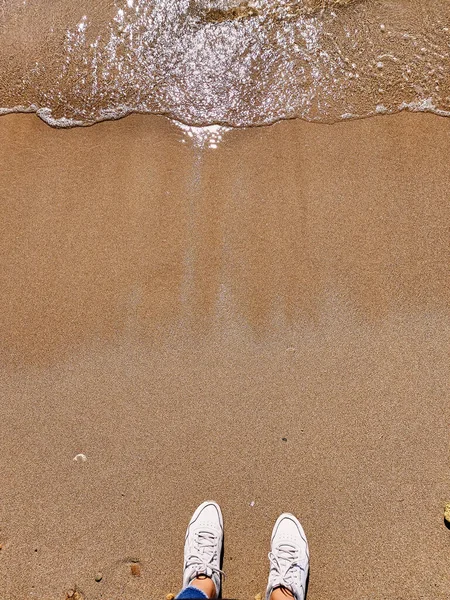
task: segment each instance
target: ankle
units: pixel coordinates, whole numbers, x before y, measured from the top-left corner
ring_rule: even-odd
[[[289,600],[294,597],[294,595],[291,591],[284,587],[280,586],[278,586],[272,590],[269,600]]]
[[[216,598],[216,591],[214,583],[211,578],[205,575],[200,575],[189,582],[191,586],[192,585],[199,589],[207,595],[211,600]]]

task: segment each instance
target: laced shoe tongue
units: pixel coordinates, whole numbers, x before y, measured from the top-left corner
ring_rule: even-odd
[[[211,568],[210,562],[214,554],[214,535],[209,532],[201,531],[198,535],[195,546],[196,553],[201,562],[197,568],[196,575],[204,574],[211,578],[213,574],[213,568]]]
[[[296,549],[290,543],[286,543],[278,545],[278,562],[280,569],[276,581],[276,585],[281,585],[290,589],[293,575],[293,569],[297,555]]]
[[[283,566],[286,566],[292,562],[292,560],[295,560],[297,554],[294,547],[287,543],[278,545],[278,551],[284,554],[279,556],[280,563],[283,563]]]
[[[211,556],[214,552],[214,535],[208,532],[200,532],[197,538],[197,542],[195,545],[197,552],[205,556]]]

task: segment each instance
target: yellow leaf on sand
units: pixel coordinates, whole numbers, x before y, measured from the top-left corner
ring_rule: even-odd
[[[446,523],[450,525],[450,503],[447,503],[444,510],[444,518],[446,522]]]

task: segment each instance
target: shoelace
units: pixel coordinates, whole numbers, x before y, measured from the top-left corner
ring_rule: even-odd
[[[205,574],[210,577],[211,577],[214,571],[221,574],[225,580],[225,573],[219,568],[211,563],[216,559],[216,551],[208,552],[207,548],[216,548],[216,537],[213,533],[205,531],[198,531],[193,542],[195,552],[192,552],[188,557],[186,563],[186,567],[196,566],[195,576],[201,574]],[[208,554],[210,556],[204,556]]]
[[[287,544],[281,544],[278,548],[278,552],[279,556],[275,556],[274,552],[269,552],[268,557],[271,565],[271,569],[275,570],[277,575],[272,583],[274,587],[281,585],[287,587],[292,585],[293,569],[297,567],[301,570],[304,570],[302,566],[296,561],[298,551],[294,547]],[[287,566],[283,569],[280,561],[288,561]]]

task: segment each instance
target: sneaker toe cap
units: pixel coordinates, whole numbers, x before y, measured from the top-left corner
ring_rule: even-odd
[[[280,516],[275,525],[272,536],[272,542],[277,544],[285,542],[294,544],[297,547],[304,548],[306,554],[308,550],[308,545],[306,536],[300,523],[296,517],[288,513],[285,513]]]

